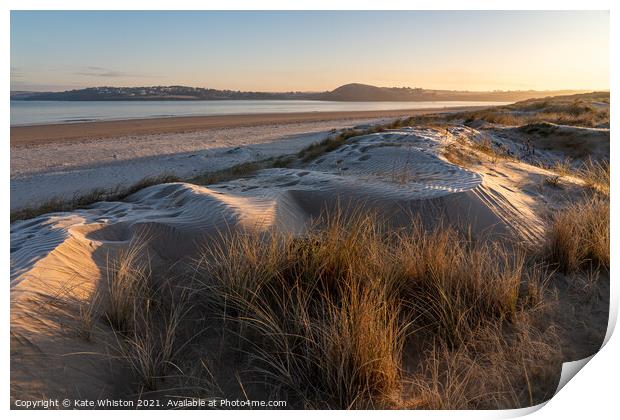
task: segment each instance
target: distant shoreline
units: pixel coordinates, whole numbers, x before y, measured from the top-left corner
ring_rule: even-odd
[[[307,122],[365,118],[395,118],[403,116],[419,115],[433,113],[451,112],[487,108],[487,106],[463,106],[457,107],[414,109],[360,111],[340,111],[318,112],[251,114],[235,115],[169,117],[145,118],[64,123],[10,126],[10,139],[11,147],[32,146],[53,143],[60,143],[132,135],[168,134],[177,133],[196,132],[204,130],[237,127],[260,126],[275,124],[290,124]]]
[[[41,92],[11,91],[11,99],[27,101],[33,100],[44,101],[52,100],[69,101],[158,101],[166,100],[187,101],[206,100],[210,101],[229,100],[297,100],[351,102],[397,101],[410,102],[445,101],[512,102],[539,97],[563,95],[586,92],[579,90],[566,90],[544,91],[529,90],[521,91],[464,91],[402,87],[381,87],[358,83],[350,83],[338,87],[332,91],[314,92],[276,92],[240,91],[184,86],[161,86],[119,87],[109,86],[91,87],[60,92]]]

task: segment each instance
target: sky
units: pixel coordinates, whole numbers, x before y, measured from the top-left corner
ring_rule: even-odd
[[[323,11],[277,12],[150,11],[11,11],[11,90],[62,90],[98,86],[128,86],[183,85],[221,89],[264,91],[325,91],[353,82],[384,86],[405,86],[431,89],[502,90],[609,89],[609,12],[567,11],[464,11],[391,11],[387,12]]]

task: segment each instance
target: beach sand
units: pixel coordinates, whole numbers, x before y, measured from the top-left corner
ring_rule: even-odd
[[[486,107],[452,107],[439,109],[435,108],[408,110],[352,111],[260,114],[209,116],[175,117],[88,122],[82,123],[48,124],[11,127],[11,147],[20,146],[29,146],[50,143],[77,141],[83,141],[87,139],[99,139],[112,137],[195,132],[212,129],[273,125],[360,119],[391,118],[441,112],[448,112],[478,109]]]
[[[273,114],[167,118],[11,127],[11,211],[33,206],[50,199],[66,199],[98,189],[132,185],[144,178],[165,173],[182,178],[188,178],[204,172],[220,170],[241,163],[297,152],[311,144],[324,139],[331,130],[384,122],[395,118],[426,113],[452,112],[463,108],[450,109],[308,113],[296,114]]]

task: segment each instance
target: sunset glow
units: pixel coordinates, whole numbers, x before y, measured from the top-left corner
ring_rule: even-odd
[[[319,91],[332,89],[345,83],[358,82],[381,86],[407,86],[434,89],[488,90],[565,89],[609,89],[609,12],[428,12],[418,11],[384,12],[149,12],[115,12],[13,11],[11,15],[11,90],[60,90],[93,86],[185,85],[223,89],[272,91]]]

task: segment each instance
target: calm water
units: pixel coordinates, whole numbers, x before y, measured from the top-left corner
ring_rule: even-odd
[[[238,114],[279,113],[330,111],[350,111],[439,108],[459,106],[489,106],[507,104],[503,102],[443,101],[433,102],[341,102],[285,100],[228,100],[224,101],[113,101],[109,102],[95,101],[10,101],[11,113],[10,117],[11,125],[21,125],[71,122],[76,123],[89,121],[182,116],[229,115]]]

